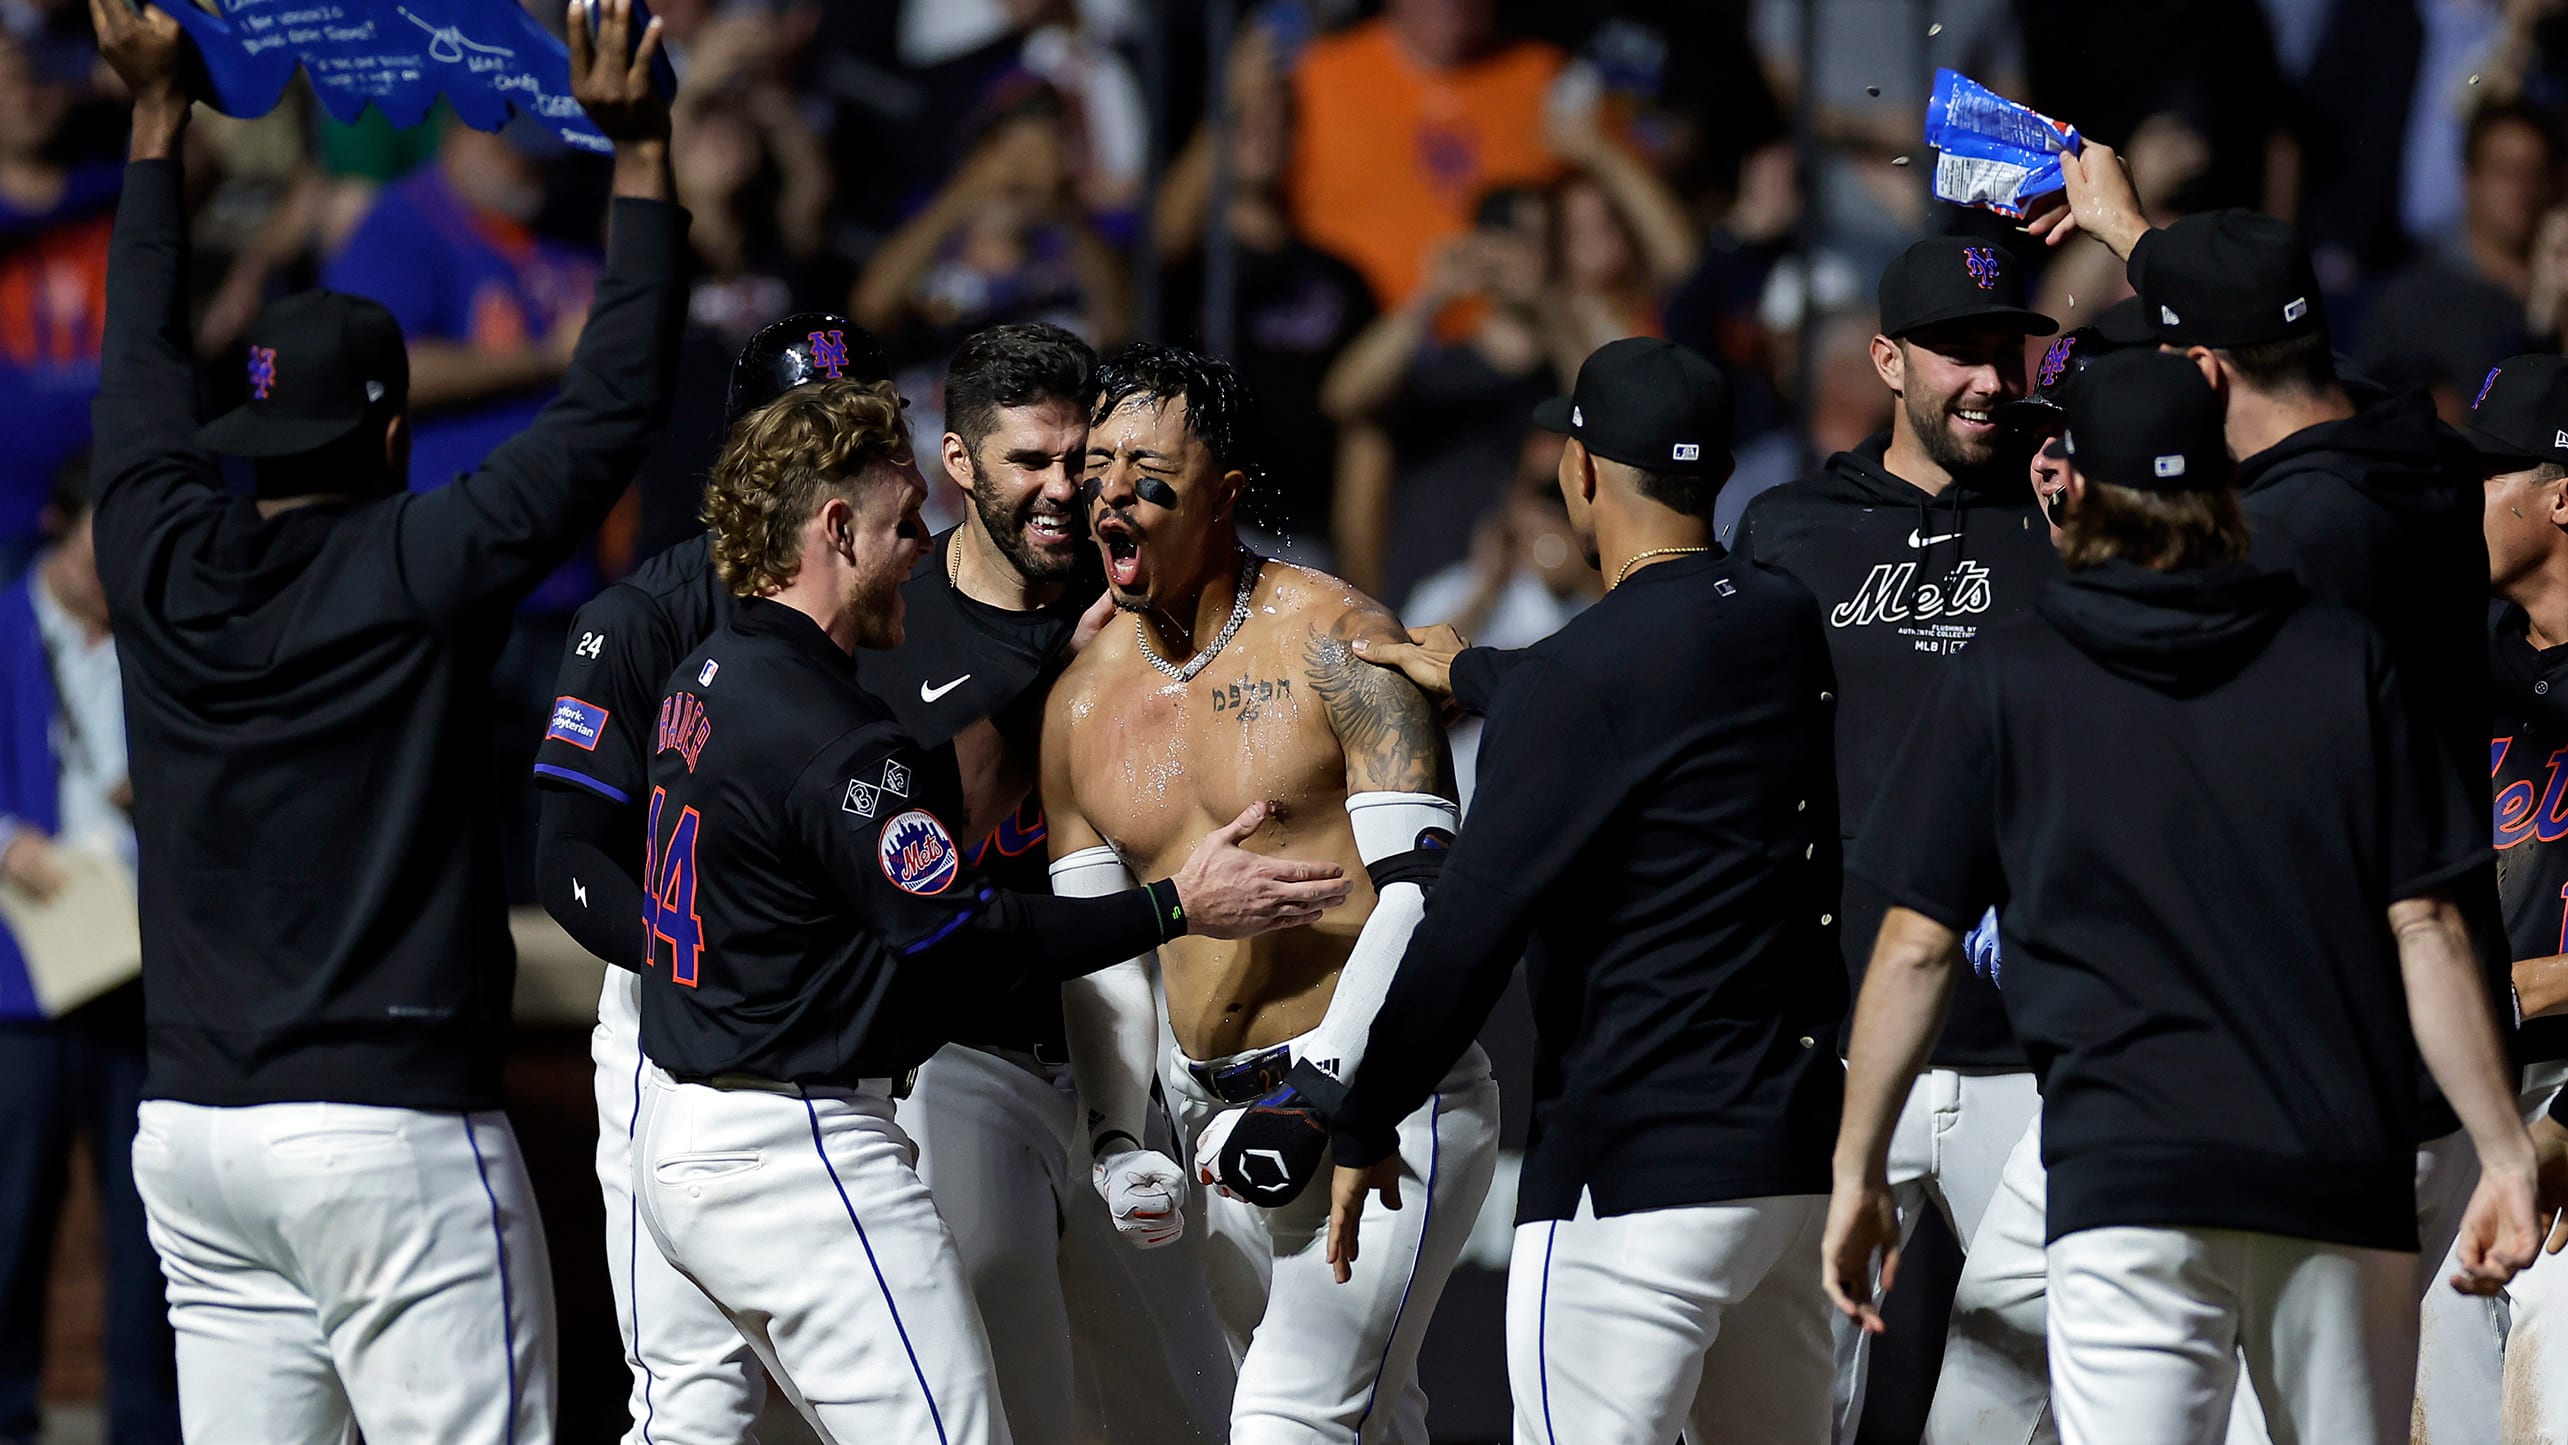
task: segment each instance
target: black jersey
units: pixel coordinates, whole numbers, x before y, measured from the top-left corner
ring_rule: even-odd
[[[652,1059],[683,1080],[738,1074],[814,1085],[898,1075],[920,1063],[994,999],[1029,982],[1040,986],[1138,954],[1164,941],[1157,911],[1142,889],[1103,899],[1060,899],[1001,891],[970,866],[949,827],[962,802],[950,752],[924,749],[904,736],[887,707],[857,685],[852,661],[803,613],[773,601],[751,600],[673,673],[653,721],[643,883],[650,949],[642,991],[642,1045]]]
[[[730,618],[735,602],[712,569],[708,538],[700,536],[660,552],[582,607],[574,618],[557,682],[557,697],[533,768],[540,781],[580,787],[618,804],[638,805],[647,795],[650,736],[660,695],[674,666]]]
[[[2512,957],[2525,960],[2568,952],[2568,646],[2536,650],[2527,636],[2527,618],[2518,608],[2500,608],[2492,620],[2491,664],[2496,710],[2490,757],[2498,885]],[[2568,1058],[2568,1019],[2527,1021],[2516,1037],[2517,1057],[2526,1063]]]
[[[860,651],[856,659],[858,682],[886,706],[908,736],[929,748],[943,747],[964,730],[985,719],[994,723],[1011,752],[1030,763],[1038,748],[1045,695],[1069,659],[1068,644],[1080,616],[1102,590],[1102,578],[1086,574],[1052,606],[1018,612],[974,600],[952,584],[947,564],[953,532],[939,534],[901,589],[906,607],[904,643],[897,649]],[[992,833],[967,845],[968,860],[1000,887],[1032,893],[1049,891],[1047,829],[1040,799],[1030,795]],[[1027,989],[993,1002],[967,1023],[961,1041],[1022,1050],[1054,1061],[1067,1056],[1058,997],[1052,990]]]

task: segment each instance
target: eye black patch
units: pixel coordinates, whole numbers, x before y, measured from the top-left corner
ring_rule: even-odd
[[[1179,499],[1173,488],[1165,482],[1154,478],[1144,478],[1136,484],[1136,493],[1142,501],[1167,509],[1174,510],[1179,506]]]

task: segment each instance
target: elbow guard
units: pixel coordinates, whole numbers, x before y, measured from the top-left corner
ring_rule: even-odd
[[[1378,894],[1396,883],[1412,883],[1424,894],[1431,893],[1459,825],[1456,803],[1430,794],[1393,792],[1363,792],[1349,795],[1346,802],[1359,855]]]

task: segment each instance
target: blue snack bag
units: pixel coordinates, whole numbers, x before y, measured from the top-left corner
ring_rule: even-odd
[[[2076,129],[2008,99],[1950,69],[1938,69],[1926,116],[1925,143],[1939,152],[1934,177],[1934,195],[1952,203],[1984,208],[2020,220],[2033,199],[2064,189],[2057,156],[2079,150],[2083,142]]]

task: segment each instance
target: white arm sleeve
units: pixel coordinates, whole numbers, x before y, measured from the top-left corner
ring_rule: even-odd
[[[1373,1023],[1414,930],[1423,916],[1424,894],[1419,884],[1403,881],[1384,886],[1344,966],[1323,1020],[1298,1044],[1296,1062],[1307,1062],[1342,1084],[1355,1075]],[[1456,803],[1427,793],[1366,792],[1349,795],[1346,801],[1360,860],[1368,866],[1418,848],[1422,837],[1433,830],[1448,844],[1459,823]]]
[[[1062,999],[1065,1033],[1076,1090],[1086,1112],[1085,1139],[1092,1145],[1103,1134],[1118,1131],[1130,1137],[1129,1148],[1143,1149],[1161,1031],[1155,985],[1156,953],[1149,953],[1062,984]],[[1067,897],[1108,896],[1136,886],[1128,869],[1110,847],[1099,846],[1078,851],[1049,865],[1054,894]]]

